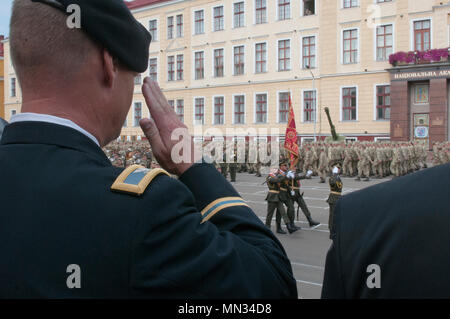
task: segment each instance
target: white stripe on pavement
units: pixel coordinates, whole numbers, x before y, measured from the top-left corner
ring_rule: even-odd
[[[297,280],[295,281],[301,283],[306,284],[313,285],[322,287],[322,284],[312,282],[299,280]]]
[[[312,265],[300,263],[295,262],[291,262],[292,265],[306,267],[312,268],[320,270],[324,270],[324,267]]]

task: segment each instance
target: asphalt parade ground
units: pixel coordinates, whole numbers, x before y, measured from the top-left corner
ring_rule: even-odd
[[[326,183],[319,183],[319,177],[313,177],[309,180],[302,180],[301,192],[304,192],[304,199],[314,219],[322,224],[311,229],[301,209],[295,223],[303,229],[291,234],[284,235],[275,233],[275,213],[272,222],[272,230],[283,245],[291,261],[293,271],[297,284],[299,298],[310,299],[316,299],[320,298],[322,287],[326,255],[331,244],[328,227],[329,207],[326,201],[329,194],[328,178]],[[237,173],[236,182],[232,184],[251,207],[260,219],[265,222],[267,211],[267,203],[265,199],[267,192],[267,186],[263,184],[267,175],[263,174],[262,177],[257,177],[253,174],[243,173]],[[357,182],[352,178],[342,178],[344,195],[379,183],[391,180],[391,178],[375,179]],[[297,204],[295,204],[296,213],[297,215]]]

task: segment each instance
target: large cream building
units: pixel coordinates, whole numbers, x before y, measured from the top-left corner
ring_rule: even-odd
[[[407,64],[400,61],[394,68],[389,62],[389,55],[401,51],[424,51],[430,49],[449,47],[450,31],[450,1],[427,0],[163,0],[137,0],[126,2],[133,14],[153,34],[148,71],[137,78],[133,100],[127,120],[122,131],[122,139],[140,139],[142,135],[138,122],[140,118],[149,116],[140,87],[143,77],[150,76],[157,81],[171,104],[195,137],[199,139],[213,129],[219,129],[226,137],[272,139],[283,138],[287,120],[290,95],[294,109],[298,133],[301,140],[320,138],[330,135],[330,129],[324,108],[328,107],[337,132],[349,139],[368,140],[390,139],[395,140],[424,139],[428,141],[448,140],[450,123],[448,110],[450,66],[445,55],[440,62],[426,63],[419,59]],[[8,41],[5,45],[5,115],[7,119],[16,112],[20,112],[20,90],[10,63]]]

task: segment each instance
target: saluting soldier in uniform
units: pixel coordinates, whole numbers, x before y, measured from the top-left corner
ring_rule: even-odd
[[[297,287],[290,262],[279,240],[260,220],[227,180],[211,165],[196,156],[178,164],[170,156],[176,144],[171,138],[173,130],[184,130],[190,145],[192,140],[185,126],[171,108],[156,82],[146,77],[141,89],[152,118],[140,120],[140,126],[151,144],[154,156],[163,168],[150,170],[136,164],[126,169],[114,167],[101,149],[119,136],[133,98],[134,78],[148,68],[151,34],[133,16],[123,0],[14,0],[10,25],[10,54],[23,93],[22,113],[14,116],[0,139],[0,203],[0,250],[0,297],[13,299],[56,298],[109,298],[114,299],[147,298],[187,299],[202,298],[297,298]],[[67,23],[73,3],[78,5],[81,13],[81,28],[69,28]]]
[[[282,217],[290,234],[298,230],[297,228],[293,228],[288,217],[284,208],[283,203],[279,196],[280,194],[280,185],[284,178],[284,177],[278,174],[278,169],[274,169],[268,176],[266,180],[269,190],[265,200],[268,202],[266,221],[266,225],[270,230],[271,226],[271,222],[276,208],[277,212],[277,220],[279,214],[281,219]],[[276,220],[276,232],[282,234],[286,234],[286,232],[282,229],[281,225],[281,221]]]
[[[329,177],[330,192],[329,196],[327,200],[328,203],[330,208],[329,211],[329,222],[328,222],[330,233],[330,240],[334,234],[333,221],[334,209],[338,200],[341,198],[342,191],[343,185],[342,181],[339,175],[340,170],[338,166],[335,166],[332,171],[332,174],[330,178]]]

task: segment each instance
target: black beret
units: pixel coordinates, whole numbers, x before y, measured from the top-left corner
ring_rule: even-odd
[[[97,41],[102,45],[114,56],[133,71],[141,73],[147,69],[149,56],[149,47],[151,40],[151,35],[133,16],[123,0],[31,0],[34,2],[38,2],[50,5],[62,11],[68,15],[74,14],[72,12],[67,12],[67,7],[73,4],[78,5],[81,11],[81,28],[92,38]]]

